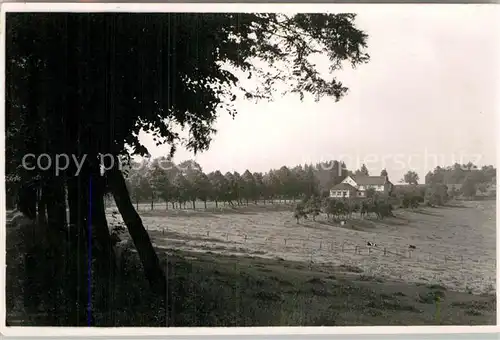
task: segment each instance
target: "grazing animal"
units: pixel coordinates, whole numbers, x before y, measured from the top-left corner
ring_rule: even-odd
[[[373,242],[367,242],[367,246],[372,247],[376,247],[377,245]]]
[[[409,249],[416,249],[416,246],[412,245],[409,245]]]

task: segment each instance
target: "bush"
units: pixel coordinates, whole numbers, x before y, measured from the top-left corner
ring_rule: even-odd
[[[311,196],[305,205],[305,213],[312,216],[313,220],[321,213],[321,207],[322,203],[320,198],[316,196]]]
[[[428,202],[433,205],[444,205],[449,199],[447,186],[443,184],[434,184],[427,188],[425,197],[425,201]]]

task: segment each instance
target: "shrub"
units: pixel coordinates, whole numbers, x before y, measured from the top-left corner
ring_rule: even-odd
[[[434,184],[427,188],[425,197],[425,201],[433,205],[444,205],[449,199],[447,186],[443,184]]]

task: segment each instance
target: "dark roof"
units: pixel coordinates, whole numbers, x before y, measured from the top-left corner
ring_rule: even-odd
[[[381,185],[385,184],[386,178],[385,176],[357,176],[355,177],[353,176],[354,181],[359,185]]]
[[[357,189],[349,184],[345,183],[340,183],[336,185],[331,189],[334,190],[353,190],[357,191]]]

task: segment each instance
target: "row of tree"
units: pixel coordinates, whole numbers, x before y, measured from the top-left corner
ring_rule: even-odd
[[[144,160],[142,164],[133,164],[128,172],[127,184],[132,197],[136,203],[143,202],[151,202],[151,209],[158,200],[165,202],[167,209],[169,202],[173,208],[191,201],[194,209],[197,200],[205,202],[212,201],[217,205],[221,202],[240,205],[244,203],[255,202],[262,200],[272,202],[277,199],[286,199],[293,200],[320,194],[321,188],[325,188],[341,181],[340,175],[335,176],[331,174],[337,172],[333,169],[323,170],[327,167],[307,165],[290,168],[283,166],[279,169],[271,170],[266,173],[246,171],[241,174],[237,172],[228,172],[224,174],[218,170],[206,174],[197,162],[190,160],[176,164],[162,156],[150,162]]]
[[[496,168],[492,165],[487,165],[479,167],[470,162],[466,164],[455,163],[454,165],[445,167],[437,166],[434,170],[427,173],[425,177],[425,184],[445,184],[451,187],[453,185],[460,184],[464,184],[467,180],[477,185],[481,185],[485,186],[491,183],[496,183]],[[400,181],[400,183],[404,183],[416,185],[419,184],[420,177],[414,170],[409,170]]]
[[[190,160],[176,164],[164,156],[151,161],[144,160],[140,163],[133,163],[128,168],[127,186],[132,198],[138,207],[139,202],[150,202],[152,210],[156,202],[164,201],[168,210],[169,203],[174,208],[191,202],[192,208],[196,209],[196,201],[202,201],[206,205],[207,201],[215,202],[216,206],[222,202],[230,205],[261,201],[273,203],[274,200],[293,200],[307,198],[314,196],[327,197],[332,186],[341,182],[348,175],[363,176],[370,175],[365,165],[354,172],[347,169],[344,163],[336,161],[318,163],[314,165],[301,165],[290,168],[286,166],[276,169],[272,169],[265,173],[247,170],[241,174],[235,171],[223,173],[218,170],[206,174],[197,162]],[[431,181],[425,185],[418,185],[418,173],[409,170],[404,176],[403,181],[411,185],[396,188],[391,195],[399,200],[397,204],[408,208],[424,201],[437,205],[444,204],[449,198],[461,195],[468,197],[474,196],[477,189],[484,189],[487,183],[477,181],[495,181],[496,169],[492,166],[486,166],[479,170],[465,170],[455,167],[437,168],[434,172],[439,174],[442,169],[457,169],[466,175],[460,190],[439,181]],[[373,198],[375,191],[367,190],[367,198]],[[387,170],[383,169],[380,176],[388,176]]]
[[[291,168],[284,166],[278,169],[272,169],[265,173],[247,170],[241,174],[235,171],[223,173],[218,170],[205,174],[200,165],[191,159],[177,164],[163,156],[150,161],[144,160],[140,163],[133,163],[128,169],[127,185],[130,193],[137,206],[141,202],[150,202],[152,210],[156,201],[164,201],[166,209],[171,204],[172,208],[183,205],[187,202],[192,202],[192,208],[196,209],[196,201],[203,201],[206,209],[206,201],[214,201],[217,207],[220,202],[240,205],[245,203],[261,201],[272,203],[276,200],[295,200],[314,196],[327,197],[331,188],[342,181],[347,175],[353,173],[347,169],[344,163],[336,161],[318,163],[314,165],[299,165]],[[362,168],[354,172],[357,176],[368,175],[368,171],[363,163]],[[387,176],[387,171],[383,169],[381,175]]]
[[[432,184],[439,183],[449,185],[458,184],[462,184],[469,180],[476,184],[487,183],[496,183],[496,169],[493,165],[489,165],[480,167],[475,165],[471,162],[464,164],[455,163],[453,166],[443,167],[437,166],[434,170],[428,172],[425,178],[425,184]]]

